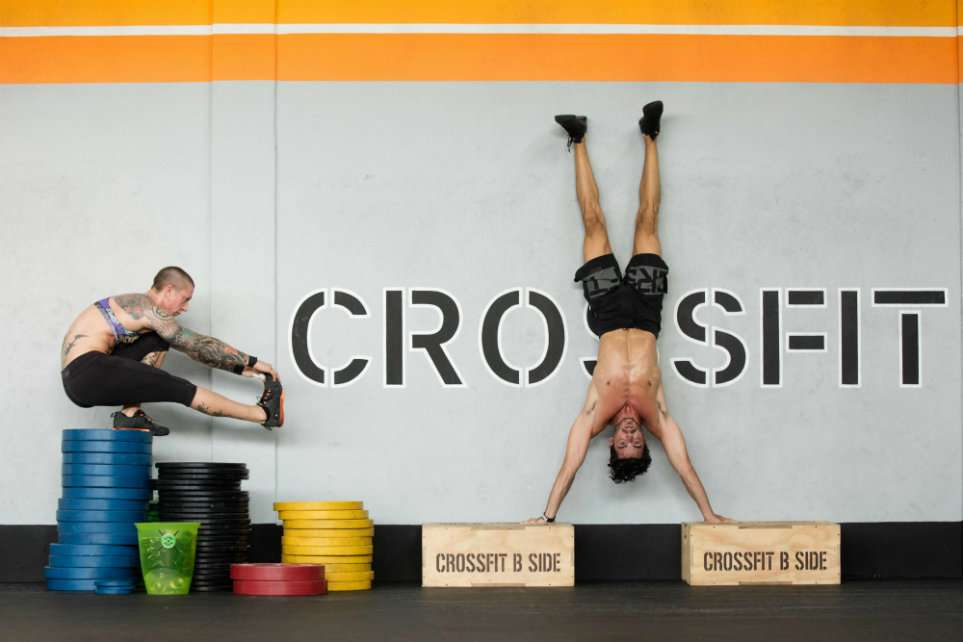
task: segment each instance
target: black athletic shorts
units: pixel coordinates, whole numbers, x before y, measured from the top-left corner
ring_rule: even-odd
[[[175,402],[190,406],[196,392],[196,386],[187,380],[141,362],[144,357],[150,353],[167,351],[170,345],[155,332],[145,334],[131,344],[119,344],[111,354],[92,351],[77,357],[62,370],[62,380],[65,392],[72,402],[82,407],[105,406],[117,406],[150,402]]]
[[[658,254],[645,253],[633,256],[627,265],[624,278],[613,254],[608,254],[594,258],[583,265],[575,274],[575,280],[582,283],[585,298],[589,305],[589,328],[599,337],[612,330],[631,328],[649,331],[657,337],[661,329],[661,315],[663,299],[667,291],[668,266]]]

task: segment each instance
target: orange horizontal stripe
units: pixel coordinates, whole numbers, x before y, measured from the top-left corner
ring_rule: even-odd
[[[872,26],[951,26],[957,24],[957,3],[952,0],[862,0],[855,2],[819,0],[716,0],[711,2],[679,0],[524,0],[493,2],[489,0],[413,0],[406,2],[387,0],[214,0],[207,2],[192,0],[0,0],[0,26],[51,26],[170,25],[225,23],[272,23],[276,18],[282,23],[455,23],[540,24],[544,23],[655,24],[750,24]]]
[[[377,35],[351,34],[302,34],[277,37],[277,79],[329,81],[370,80],[406,80],[503,81],[516,80],[885,83],[958,83],[957,38],[873,37],[701,36],[440,35],[436,34]],[[274,35],[235,35],[224,36],[0,38],[0,83],[193,82],[216,80],[274,80]]]
[[[0,83],[204,82],[211,80],[210,62],[211,42],[207,37],[139,36],[135,37],[76,37],[0,38]]]
[[[381,0],[356,0],[352,2],[305,0],[283,0],[278,5],[278,21],[292,23],[315,22],[453,23],[564,24],[751,24],[915,26],[947,26],[956,24],[956,8],[951,0],[920,2],[892,0],[863,0],[856,2],[818,0],[814,1],[786,0],[719,0],[694,2],[679,0],[530,0],[510,2],[492,2],[488,0],[416,0],[406,3]]]
[[[211,12],[211,2],[200,2],[192,0],[0,0],[0,26],[93,26],[210,24],[212,19]]]
[[[211,72],[213,80],[258,80],[273,79],[277,74],[276,63],[276,39],[270,35],[257,36],[225,35],[213,37],[213,62]]]

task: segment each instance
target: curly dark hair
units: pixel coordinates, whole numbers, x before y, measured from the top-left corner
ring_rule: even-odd
[[[614,447],[610,447],[610,459],[608,465],[610,469],[610,477],[614,483],[620,483],[629,481],[633,481],[636,476],[645,473],[651,463],[651,457],[647,443],[640,458],[632,458],[620,459],[618,458]]]

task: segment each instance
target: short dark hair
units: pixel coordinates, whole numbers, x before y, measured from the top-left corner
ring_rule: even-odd
[[[155,275],[152,286],[153,290],[160,290],[169,284],[179,288],[183,285],[184,281],[188,282],[191,287],[195,287],[193,279],[186,271],[179,267],[175,266],[168,266],[163,268]]]
[[[610,447],[610,459],[608,465],[610,469],[610,477],[614,483],[620,483],[634,480],[636,476],[645,473],[651,463],[651,458],[648,446],[646,443],[640,458],[628,458],[622,459],[618,458],[616,451],[614,447]]]

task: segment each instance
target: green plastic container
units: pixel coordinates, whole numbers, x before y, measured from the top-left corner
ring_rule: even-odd
[[[189,593],[194,567],[197,532],[201,522],[141,522],[136,524],[142,572],[147,593],[151,595],[183,595]]]

